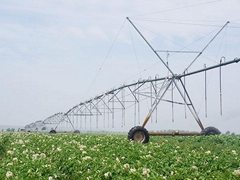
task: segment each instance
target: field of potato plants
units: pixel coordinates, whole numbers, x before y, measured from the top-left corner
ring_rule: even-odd
[[[223,180],[230,179],[240,179],[240,135],[198,136],[181,137],[179,136],[169,137],[151,137],[149,143],[145,144],[129,141],[125,135],[93,134],[55,134],[33,133],[0,133],[0,179],[20,179],[24,180],[39,179],[49,180],[58,179],[74,180],[83,179],[145,179],[165,179],[169,180],[182,179],[194,180],[213,179]]]

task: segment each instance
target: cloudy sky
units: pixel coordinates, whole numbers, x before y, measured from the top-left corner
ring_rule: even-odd
[[[204,47],[226,22],[231,22],[223,29],[219,35],[204,52],[203,56],[193,65],[191,70],[201,69],[204,63],[211,65],[218,63],[221,57],[225,56],[228,61],[240,56],[239,52],[240,42],[240,0],[194,0],[190,1],[184,0],[154,0],[148,1],[136,0],[132,1],[122,0],[115,1],[85,0],[80,1],[74,0],[65,1],[61,0],[23,0],[19,1],[13,0],[0,0],[0,63],[1,67],[0,76],[0,125],[25,125],[38,120],[42,120],[58,112],[65,112],[77,104],[119,85],[124,83],[128,84],[141,78],[146,80],[149,76],[166,75],[166,70],[158,59],[126,19],[128,16],[156,50],[182,50],[201,51]],[[225,131],[227,129],[240,133],[236,125],[240,126],[240,95],[240,84],[239,64],[233,64],[224,71],[225,76],[224,97],[224,112],[222,117],[217,110],[212,110],[213,121],[206,119],[206,124],[214,123]],[[169,63],[174,72],[181,74],[197,54],[177,54],[171,53],[169,57]],[[166,53],[158,53],[166,61]],[[218,86],[213,88],[209,93],[214,93]],[[196,90],[192,95],[199,96]],[[199,78],[194,82],[200,82]]]

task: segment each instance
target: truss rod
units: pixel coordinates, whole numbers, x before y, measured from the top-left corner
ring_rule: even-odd
[[[188,73],[179,75],[175,78],[179,78],[179,79],[183,77],[195,74],[206,71],[217,68],[221,66],[230,65],[228,64],[237,63],[240,61],[240,58],[235,58],[234,60],[222,63],[214,66],[209,66],[211,67],[204,68],[200,70],[195,71]]]
[[[184,101],[187,105],[188,108],[194,117],[199,126],[200,126],[201,130],[204,130],[204,128],[201,122],[200,118],[199,118],[194,106],[186,89],[181,79],[180,78],[180,82],[184,90],[184,92],[185,92],[188,99],[190,103],[190,105],[188,105],[188,104],[182,93],[180,89],[174,79],[173,82],[174,82],[176,87],[178,90]],[[191,105],[192,109],[190,107]]]
[[[165,82],[167,85],[165,89],[161,95],[160,97],[160,95],[162,88],[161,89],[159,92],[158,97],[160,98],[156,98],[156,99],[153,104],[151,110],[150,108],[149,112],[142,125],[142,127],[146,127],[145,126],[150,118],[152,114],[157,107],[160,102],[170,86],[173,82],[173,80],[169,81],[171,82]]]
[[[132,22],[129,18],[128,16],[127,19],[139,34],[148,45],[160,60],[163,64],[171,73],[172,74],[174,74],[168,66],[163,60],[160,56],[150,44],[146,39],[137,28]]]
[[[198,58],[205,50],[210,44],[218,35],[227,25],[229,22],[229,20],[217,33],[209,42],[202,50],[195,58],[185,70],[185,71],[189,69],[191,66]]]

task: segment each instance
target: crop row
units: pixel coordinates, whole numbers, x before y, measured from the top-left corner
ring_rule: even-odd
[[[109,135],[87,134],[52,134],[30,133],[0,133],[0,179],[99,179],[196,179],[240,179],[240,154],[239,150],[240,144],[240,136],[225,136],[227,135],[213,136],[171,137],[152,137],[150,143],[144,144],[128,141],[125,135]]]

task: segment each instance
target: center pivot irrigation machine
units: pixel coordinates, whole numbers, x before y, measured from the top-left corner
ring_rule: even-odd
[[[238,63],[240,60],[240,58],[237,58],[232,61],[222,63],[221,59],[220,64],[210,67],[199,70],[193,72],[187,73],[190,67],[199,57],[208,46],[224,28],[229,22],[226,23],[217,33],[211,40],[198,54],[184,71],[183,73],[179,75],[175,74],[159,55],[158,53],[150,44],[133,23],[128,17],[127,19],[151,49],[170,73],[168,77],[159,78],[159,80],[163,82],[161,87],[157,94],[157,96],[151,106],[151,108],[142,125],[143,126],[136,126],[130,129],[128,133],[128,139],[145,143],[149,142],[149,135],[157,136],[158,135],[212,135],[216,135],[221,133],[217,128],[213,127],[206,127],[205,129],[193,104],[189,94],[182,79],[184,77],[203,72],[205,72],[212,69],[217,68],[234,63]],[[182,98],[184,103],[190,111],[192,115],[201,129],[201,132],[198,133],[194,132],[181,132],[177,131],[171,132],[149,132],[145,129],[145,125],[148,123],[151,116],[164,96],[167,91],[172,85],[174,85]],[[173,101],[170,103],[178,103]]]
[[[61,128],[61,123],[67,123],[67,126],[73,129],[75,133],[79,133],[81,130],[85,130],[87,133],[87,129],[91,130],[93,128],[92,123],[94,120],[97,130],[99,126],[100,117],[103,120],[100,124],[105,128],[114,128],[115,124],[116,112],[120,113],[120,119],[122,119],[121,126],[125,127],[125,116],[129,114],[133,112],[134,127],[129,130],[128,135],[128,139],[131,140],[146,143],[149,141],[149,135],[182,135],[186,136],[195,135],[213,135],[220,134],[220,131],[214,127],[204,127],[201,121],[185,84],[185,77],[204,72],[205,74],[205,89],[206,87],[206,72],[213,69],[219,68],[220,72],[220,80],[221,78],[221,67],[240,62],[240,57],[230,61],[225,61],[224,57],[221,58],[220,63],[209,67],[205,65],[203,69],[193,71],[189,73],[189,69],[203,53],[207,48],[223,29],[227,26],[228,22],[218,30],[218,31],[205,46],[202,50],[198,52],[194,51],[197,55],[184,70],[183,74],[175,74],[169,64],[162,59],[159,54],[159,50],[155,50],[139,30],[128,17],[127,19],[129,22],[142,38],[161,62],[168,72],[168,75],[164,77],[155,76],[152,80],[150,76],[147,80],[140,80],[127,85],[126,84],[90,99],[75,106],[65,113],[58,113],[49,117],[40,123],[38,122],[26,126],[26,130],[31,130],[36,129],[39,124],[45,129],[53,125],[55,127],[50,127],[51,133],[56,133],[56,128]],[[199,126],[201,130],[200,132],[182,132],[178,131],[168,132],[148,132],[145,127],[149,121],[153,122],[153,113],[157,114],[157,110],[161,101],[168,102],[172,104],[184,105],[185,110],[188,109]],[[151,105],[149,111],[143,112],[148,114],[140,127],[140,119],[142,116],[140,112],[140,103],[143,102],[144,98],[149,100]],[[169,90],[173,92],[173,86],[180,98],[180,101],[173,100],[173,95],[171,100],[164,99],[164,97]],[[132,108],[132,111],[128,114],[125,110]],[[220,102],[222,104],[221,95],[221,83],[220,86]],[[183,51],[180,53],[192,53],[194,52]],[[220,103],[220,108],[223,106]],[[75,127],[80,128],[80,131]],[[156,117],[156,123],[157,121],[157,115]],[[95,119],[92,118],[94,115]]]

